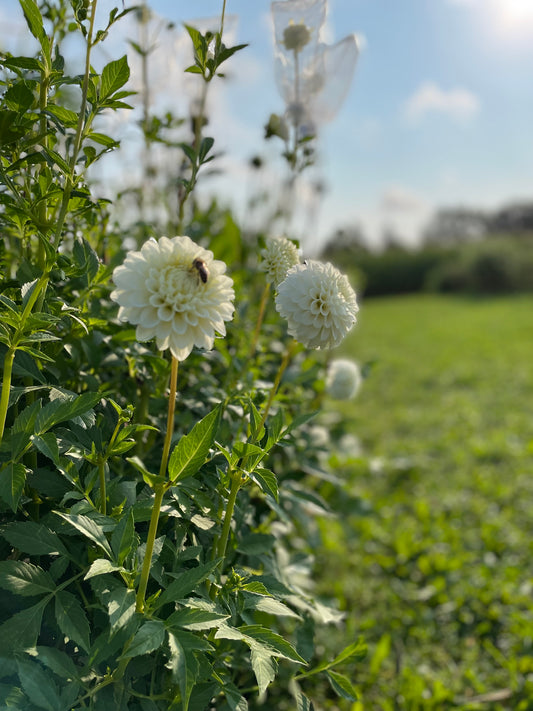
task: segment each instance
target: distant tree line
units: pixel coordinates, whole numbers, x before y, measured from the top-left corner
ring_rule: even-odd
[[[515,203],[494,211],[477,210],[460,207],[439,209],[434,215],[423,232],[420,243],[416,248],[407,247],[391,234],[387,235],[383,248],[378,251],[371,249],[360,228],[353,226],[337,231],[325,246],[322,256],[348,270],[361,290],[366,296],[423,291],[455,292],[489,294],[533,291],[533,203]]]

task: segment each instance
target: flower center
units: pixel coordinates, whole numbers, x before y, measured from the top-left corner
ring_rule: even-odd
[[[190,306],[198,286],[199,278],[198,273],[192,268],[187,268],[182,264],[165,266],[162,270],[152,270],[150,277],[151,284],[148,286],[161,303],[162,302],[176,310],[183,310]]]

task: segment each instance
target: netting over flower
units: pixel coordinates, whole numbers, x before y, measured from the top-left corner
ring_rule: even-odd
[[[265,248],[260,252],[263,259],[261,266],[266,273],[269,280],[276,286],[285,279],[288,271],[299,262],[299,251],[296,245],[291,241],[283,237],[272,237],[267,239]]]
[[[326,381],[326,391],[330,397],[340,400],[347,400],[353,398],[359,390],[362,383],[362,375],[358,364],[354,361],[349,359],[339,358],[331,361],[328,367]]]
[[[213,348],[215,332],[225,337],[226,331],[224,322],[232,319],[234,310],[233,302],[234,294],[232,279],[225,275],[226,267],[224,262],[214,259],[212,252],[201,247],[186,236],[177,236],[172,238],[162,237],[158,240],[150,239],[142,247],[140,251],[130,252],[122,265],[113,270],[113,280],[116,286],[110,297],[120,305],[118,319],[136,325],[136,336],[139,341],[147,341],[155,338],[158,349],[163,350],[169,348],[173,356],[181,361],[189,355],[194,346],[206,349]]]
[[[303,264],[296,265],[289,271],[285,280],[279,285],[276,300],[276,308],[280,315],[288,321],[288,333],[306,347],[319,349],[338,346],[355,323],[358,310],[356,295],[346,276],[329,263],[308,260]]]
[[[318,126],[333,119],[341,107],[350,86],[359,52],[356,35],[349,35],[335,45],[327,45],[321,41],[326,17],[326,0],[288,0],[284,2],[278,1],[272,3],[275,38],[275,77],[278,88],[287,108],[286,117],[291,125],[304,129],[307,134],[315,134]],[[287,42],[287,33],[292,41]]]

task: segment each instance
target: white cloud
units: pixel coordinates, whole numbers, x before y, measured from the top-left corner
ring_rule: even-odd
[[[426,204],[424,199],[409,189],[399,185],[392,185],[385,189],[381,196],[380,202],[381,208],[384,212],[392,212],[399,213],[416,212],[426,208]]]
[[[444,114],[457,121],[463,122],[471,119],[479,112],[480,104],[478,97],[472,92],[462,87],[458,87],[447,90],[442,89],[435,82],[424,82],[405,103],[405,113],[410,122],[417,122],[429,113],[437,113]]]

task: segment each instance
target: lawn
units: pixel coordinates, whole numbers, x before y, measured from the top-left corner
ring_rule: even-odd
[[[319,569],[327,566],[328,578],[322,592],[338,596],[347,615],[348,631],[355,637],[362,633],[369,645],[368,659],[353,671],[362,700],[350,709],[533,709],[533,566],[531,533],[533,517],[533,297],[474,299],[428,296],[368,300],[362,304],[359,323],[341,351],[370,366],[369,375],[357,399],[346,403],[327,401],[327,410],[347,430],[346,448],[332,460],[337,474],[345,480],[345,494],[338,496],[324,484],[324,490],[342,516],[323,524],[326,545],[318,557]]]

